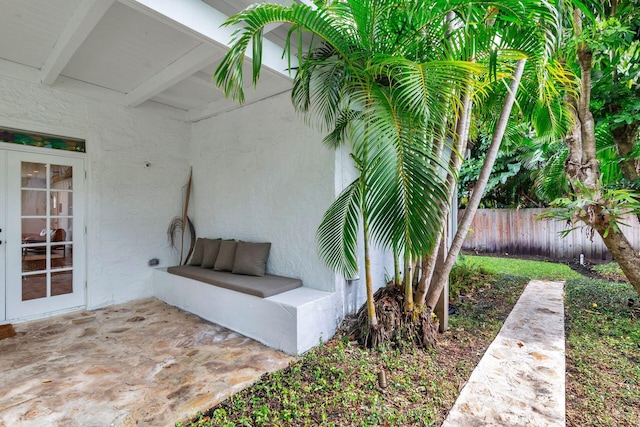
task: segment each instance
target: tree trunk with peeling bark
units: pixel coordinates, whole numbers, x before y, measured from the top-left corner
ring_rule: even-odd
[[[604,226],[597,226],[595,229],[602,238],[606,246],[613,258],[618,263],[626,277],[640,296],[640,258],[637,251],[633,247],[623,233],[615,233],[610,231],[608,234],[604,232],[606,225]]]
[[[574,124],[571,133],[564,138],[570,152],[565,163],[565,170],[572,184],[574,191],[579,194],[581,190],[577,183],[588,189],[596,190],[596,196],[584,210],[597,213],[595,215],[583,216],[578,218],[600,235],[613,258],[620,266],[629,281],[640,296],[640,257],[622,232],[615,232],[610,226],[608,218],[601,214],[600,198],[600,176],[596,153],[595,125],[590,108],[592,82],[591,78],[593,54],[589,47],[583,43],[578,43],[577,56],[581,72],[580,79],[580,92],[578,98],[572,97],[567,100],[574,116]],[[580,40],[582,28],[582,12],[576,8],[573,15],[576,32],[576,38]],[[623,132],[616,141],[620,155],[624,152],[629,153],[633,147],[629,148]],[[630,168],[623,165],[623,171]]]

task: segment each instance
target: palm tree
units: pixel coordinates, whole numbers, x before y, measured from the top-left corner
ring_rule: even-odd
[[[318,230],[319,254],[326,264],[346,277],[353,277],[357,271],[357,237],[360,220],[363,228],[369,328],[375,333],[379,328],[373,300],[373,286],[369,266],[369,245],[373,243],[404,257],[404,310],[411,313],[413,307],[413,267],[419,258],[434,251],[451,198],[450,188],[466,137],[457,135],[455,129],[467,129],[472,96],[479,97],[487,83],[501,80],[512,74],[517,61],[527,56],[497,47],[517,30],[501,31],[536,17],[555,18],[551,10],[539,4],[508,0],[502,2],[458,0],[429,2],[416,0],[316,0],[317,8],[295,3],[289,7],[260,3],[230,18],[226,25],[239,25],[231,48],[215,72],[216,81],[226,94],[241,102],[244,98],[242,67],[250,42],[253,49],[253,83],[259,79],[263,30],[267,24],[291,23],[290,38],[298,34],[298,50],[287,44],[285,54],[298,56],[299,64],[295,70],[292,97],[294,107],[328,134],[324,143],[334,148],[348,142],[358,176],[340,195],[327,211]],[[309,48],[302,52],[300,35],[309,31],[313,36]],[[453,153],[450,157],[442,155],[446,147]]]
[[[559,16],[555,9],[543,6],[538,9],[529,9],[531,21],[517,25],[501,25],[496,21],[492,27],[495,31],[492,38],[480,38],[488,44],[476,55],[475,60],[488,61],[487,68],[496,67],[501,71],[490,86],[481,87],[482,97],[476,97],[475,118],[493,125],[493,135],[480,174],[467,205],[464,216],[458,225],[456,234],[443,262],[437,265],[437,253],[432,253],[423,259],[422,268],[423,276],[419,282],[417,293],[417,304],[431,310],[435,307],[457,257],[484,192],[508,124],[517,95],[517,117],[519,121],[540,127],[541,121],[547,126],[546,132],[558,133],[565,123],[563,110],[558,101],[559,94],[555,86],[555,80],[566,81],[565,69],[551,58],[559,27]],[[459,172],[461,163],[457,162],[454,172]],[[450,195],[456,182],[450,181]],[[508,89],[504,87],[509,78]],[[443,227],[446,218],[442,215]],[[468,134],[468,124],[464,128]],[[471,119],[471,110],[467,114]]]

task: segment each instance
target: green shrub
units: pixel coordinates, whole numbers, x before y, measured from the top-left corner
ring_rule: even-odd
[[[488,271],[478,264],[466,258],[461,256],[452,269],[449,278],[449,291],[450,299],[457,300],[460,295],[472,294],[477,287],[493,279],[495,274]]]

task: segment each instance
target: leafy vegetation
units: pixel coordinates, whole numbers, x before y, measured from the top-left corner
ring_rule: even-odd
[[[618,264],[614,262],[609,263],[594,265],[591,269],[603,277],[612,280],[625,280],[624,274],[623,274],[622,270]]]
[[[496,275],[493,271],[516,271],[533,279],[566,279],[567,385],[567,423],[568,427],[603,426],[637,426],[640,418],[640,305],[630,284],[578,278],[566,265],[495,257],[466,256],[455,268],[458,289],[464,289],[470,297],[459,303],[461,315],[451,317],[449,331],[439,337],[436,349],[423,350],[407,347],[377,351],[361,349],[348,335],[339,334],[328,343],[310,351],[285,370],[265,375],[260,381],[186,424],[176,423],[177,427],[244,426],[294,426],[315,425],[338,426],[431,426],[440,425],[462,386],[503,323],[528,280],[523,277]],[[387,374],[388,387],[382,389],[377,381],[380,370]]]
[[[258,382],[208,411],[186,425],[192,427],[225,426],[380,426],[431,426],[440,425],[463,385],[497,333],[526,284],[526,279],[509,276],[487,276],[487,281],[476,287],[474,297],[461,304],[461,314],[451,318],[449,331],[439,337],[437,348],[423,351],[409,346],[403,348],[374,350],[362,349],[349,335],[339,334],[326,344],[313,349],[285,370],[265,375]],[[378,375],[380,371],[385,371],[388,385],[385,389],[379,386]],[[184,427],[182,422],[175,426]]]
[[[567,360],[567,425],[571,427],[598,426],[640,426],[640,327],[639,323],[640,305],[634,300],[637,296],[630,284],[583,279],[571,279],[566,282],[567,344],[566,354]]]
[[[639,179],[637,149],[640,136],[640,89],[638,58],[640,54],[640,34],[638,24],[638,0],[622,0],[611,2],[583,2],[574,1],[572,6],[564,9],[567,21],[572,22],[571,29],[563,42],[566,48],[557,51],[576,76],[573,85],[566,87],[565,100],[574,122],[573,128],[563,138],[568,149],[568,155],[564,164],[572,189],[574,204],[567,200],[559,200],[558,205],[564,208],[566,217],[573,215],[573,220],[581,222],[593,233],[598,233],[612,256],[620,266],[629,281],[640,296],[640,257],[625,235],[617,230],[619,216],[611,214],[621,212],[627,204],[636,215],[640,214],[638,208],[637,193],[632,186],[613,189],[606,189],[603,174],[612,175],[612,167],[617,163],[627,183]],[[602,169],[597,149],[607,140],[614,142],[606,154],[614,160]]]
[[[460,256],[459,260],[453,268],[449,277],[449,296],[452,301],[457,301],[459,296],[473,293],[476,288],[491,280],[496,273],[490,272],[480,265],[477,261]]]
[[[511,149],[512,144],[508,143],[503,146],[498,154],[482,200],[479,206],[481,208],[505,208],[544,207],[536,193],[534,184],[535,174],[531,169],[542,167],[544,159],[540,158],[539,161],[527,162],[526,158],[534,148],[530,141],[523,140]],[[470,152],[470,157],[463,163],[458,182],[458,192],[460,199],[460,206],[465,207],[474,185],[478,178],[485,159],[490,140],[485,134],[479,134]],[[507,134],[505,138],[513,136]]]

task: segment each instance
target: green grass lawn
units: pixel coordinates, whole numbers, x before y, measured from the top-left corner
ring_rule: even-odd
[[[640,321],[640,302],[637,294],[628,283],[592,280],[583,278],[566,281],[566,307],[567,319],[565,327],[567,335],[566,359],[567,363],[567,427],[597,426],[640,426]],[[629,298],[634,299],[634,304],[629,308]]]
[[[512,258],[489,257],[485,256],[466,255],[461,258],[461,263],[472,263],[477,265],[489,272],[497,274],[507,274],[526,277],[530,279],[547,280],[564,280],[583,277],[580,274],[574,271],[567,265],[549,262],[524,260]]]

